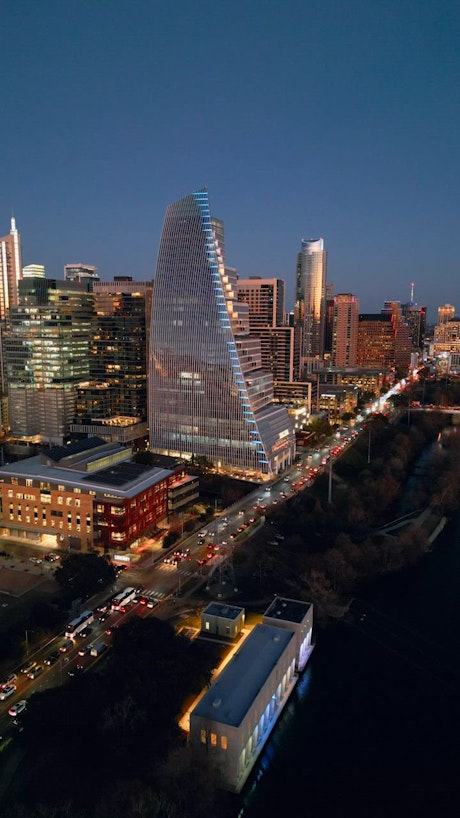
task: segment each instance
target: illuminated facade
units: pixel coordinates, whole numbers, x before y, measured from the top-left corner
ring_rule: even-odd
[[[81,283],[82,282],[95,282],[99,281],[99,277],[97,274],[97,267],[80,263],[75,264],[68,264],[64,266],[64,276],[65,280]]]
[[[98,438],[91,438],[63,447],[55,447],[46,455],[35,456],[0,468],[0,533],[4,538],[13,537],[42,546],[55,547],[84,552],[96,547],[106,552],[123,551],[168,518],[168,501],[183,481],[190,481],[181,465],[168,469],[133,463],[131,449],[116,443],[108,443]]]
[[[94,282],[93,289],[95,320],[94,332],[89,347],[89,380],[79,384],[78,389],[75,421],[77,425],[87,425],[96,421],[119,417],[126,418],[142,423],[147,420],[147,340],[150,317],[152,282],[134,282],[131,277],[116,277],[112,282]]]
[[[63,443],[75,414],[77,384],[89,376],[89,345],[93,328],[93,298],[85,285],[52,279],[26,278],[19,283],[19,304],[10,310],[10,325],[4,337],[4,361],[9,403],[10,430],[13,437],[35,437],[38,442]]]
[[[301,239],[301,249],[297,257],[295,309],[295,322],[302,330],[301,347],[301,360],[309,368],[313,361],[322,359],[324,354],[325,330],[327,253],[324,249],[324,240],[322,238],[315,240]]]
[[[0,320],[5,321],[9,309],[17,304],[18,296],[18,286],[22,273],[21,239],[16,227],[15,218],[11,217],[11,229],[9,235],[0,238]]]
[[[252,476],[270,475],[288,466],[293,460],[295,448],[294,434],[285,408],[273,404],[273,382],[271,374],[261,367],[260,339],[250,336],[248,305],[237,301],[237,272],[224,266],[223,223],[211,218],[207,190],[201,190],[178,201],[168,207],[161,238],[154,287],[151,323],[149,398],[150,445],[152,450],[189,458],[193,455],[207,456],[216,464]]]
[[[332,365],[335,367],[352,367],[356,366],[357,354],[359,311],[359,299],[355,296],[351,294],[337,294],[333,299],[333,318],[332,341]]]

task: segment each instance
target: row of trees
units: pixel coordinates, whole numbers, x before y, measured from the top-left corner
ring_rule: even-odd
[[[328,474],[321,475],[311,488],[293,496],[285,506],[269,513],[265,528],[251,540],[251,547],[240,558],[251,563],[248,571],[258,588],[258,596],[285,593],[314,601],[325,614],[352,593],[358,582],[415,564],[429,548],[428,531],[416,523],[387,534],[380,533],[383,525],[400,516],[430,506],[437,515],[452,513],[460,504],[460,435],[454,431],[443,439],[443,445],[434,448],[421,476],[414,483],[410,478],[415,465],[424,451],[436,440],[446,421],[445,415],[417,415],[410,426],[404,423],[394,426],[384,418],[378,416],[334,466],[332,502],[328,501]],[[271,532],[283,532],[284,540],[277,540]],[[371,440],[371,455],[369,459],[369,440]]]
[[[194,642],[176,634],[170,624],[153,617],[142,619],[134,617],[114,632],[112,650],[106,656],[104,672],[88,672],[61,687],[34,694],[30,699],[21,738],[26,754],[17,778],[17,795],[1,814],[7,818],[41,815],[95,818],[117,815],[200,818],[204,813],[225,815],[219,804],[216,783],[205,769],[195,768],[184,748],[184,737],[177,725],[178,718],[190,700],[210,682],[212,671],[220,659],[215,646]]]

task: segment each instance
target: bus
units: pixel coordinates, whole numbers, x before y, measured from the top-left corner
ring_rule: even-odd
[[[87,610],[74,619],[66,626],[65,633],[65,638],[75,638],[77,635],[94,621],[94,617],[92,611]]]
[[[118,594],[112,601],[112,611],[124,611],[126,605],[134,599],[136,595],[136,589],[133,587],[126,587],[123,591]]]

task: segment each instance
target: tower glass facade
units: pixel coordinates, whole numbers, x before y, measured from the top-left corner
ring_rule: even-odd
[[[186,457],[197,455],[209,457],[214,463],[248,473],[268,475],[287,466],[294,457],[294,434],[285,408],[273,404],[273,383],[271,374],[261,367],[260,340],[249,335],[249,313],[247,304],[237,302],[237,272],[224,266],[223,223],[211,218],[207,190],[201,190],[168,206],[161,238],[154,287],[151,324],[149,394],[150,445],[153,450]]]
[[[327,254],[324,248],[324,241],[322,238],[315,240],[301,239],[301,249],[297,257],[296,281],[295,322],[302,329],[301,351],[301,359],[306,363],[323,358],[325,337],[325,313]]]

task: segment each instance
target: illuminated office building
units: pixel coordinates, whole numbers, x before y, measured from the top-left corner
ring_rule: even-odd
[[[359,315],[359,299],[355,296],[351,294],[337,294],[333,299],[332,342],[332,365],[335,367],[356,367],[357,355],[358,331]]]
[[[22,274],[22,278],[46,278],[45,266],[40,264],[30,264],[23,267]]]
[[[249,335],[249,305],[238,301],[237,272],[224,266],[223,223],[211,217],[207,190],[201,190],[170,205],[167,210],[161,238],[155,277],[151,324],[149,398],[150,445],[152,450],[190,458],[194,455],[207,456],[219,467],[233,469],[248,476],[270,475],[289,465],[294,457],[294,434],[285,408],[273,404],[273,380],[271,374],[261,367],[260,340]]]
[[[17,304],[18,296],[18,285],[22,275],[21,237],[16,228],[15,218],[11,217],[11,227],[9,235],[0,238],[0,320],[5,321],[8,315],[8,310]]]
[[[79,385],[76,412],[76,424],[86,425],[101,419],[116,418],[129,418],[138,422],[147,422],[147,337],[150,318],[152,282],[134,282],[130,276],[117,276],[113,281],[94,282],[93,289],[95,316],[95,327],[89,350],[89,380]]]
[[[93,297],[86,285],[58,280],[37,278],[26,278],[19,283],[19,304],[11,309],[9,327],[4,337],[4,362],[8,392],[11,436],[33,439],[37,441],[61,444],[66,438],[75,413],[77,384],[89,377],[89,346],[93,328]]]

